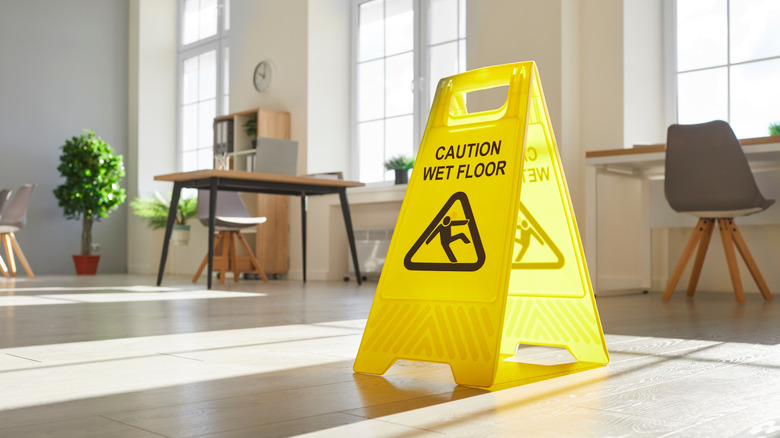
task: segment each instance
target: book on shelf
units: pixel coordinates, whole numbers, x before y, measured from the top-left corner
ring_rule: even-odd
[[[219,120],[215,122],[215,139],[216,139],[214,151],[215,155],[229,154],[233,152],[233,127],[234,123],[232,119],[228,119],[224,120]]]

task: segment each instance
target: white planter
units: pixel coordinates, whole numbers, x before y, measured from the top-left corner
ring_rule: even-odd
[[[190,225],[174,225],[170,239],[170,243],[174,245],[188,245],[189,241],[190,229]]]

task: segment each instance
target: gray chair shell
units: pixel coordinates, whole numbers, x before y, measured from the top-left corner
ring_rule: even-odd
[[[34,275],[19,245],[14,233],[20,231],[26,223],[27,209],[29,202],[30,196],[35,186],[34,184],[25,184],[17,190],[13,197],[0,218],[0,240],[4,245],[9,264],[9,271],[12,277],[16,277],[16,266],[14,256],[15,251],[29,277],[34,279]],[[0,270],[5,267],[0,266]]]
[[[672,125],[668,128],[666,149],[665,196],[671,208],[676,211],[696,216],[713,218],[741,216],[761,212],[776,202],[763,197],[758,188],[741,146],[729,125],[724,121],[717,120],[705,123],[689,125]]]
[[[215,228],[218,233],[214,241],[214,253],[222,242],[222,250],[220,274],[220,283],[224,283],[226,271],[231,265],[235,281],[238,281],[238,273],[235,238],[241,244],[251,263],[264,282],[268,281],[267,277],[247,242],[241,234],[239,230],[258,225],[267,221],[267,217],[254,217],[250,216],[238,192],[230,191],[218,191],[215,212]],[[198,190],[198,218],[204,226],[208,226],[209,218],[210,196],[209,190]],[[208,261],[208,253],[207,253],[192,280],[194,284],[200,276]]]
[[[2,217],[2,211],[5,203],[7,202],[11,195],[12,191],[9,189],[0,189],[0,217]]]
[[[735,222],[733,217],[757,213],[770,207],[776,201],[764,198],[758,188],[741,146],[728,123],[718,120],[705,123],[689,125],[671,125],[667,132],[664,192],[667,200],[672,210],[700,217],[698,222],[670,278],[662,298],[666,300],[670,299],[680,278],[697,245],[698,250],[688,285],[687,296],[693,297],[712,233],[717,221],[736,299],[740,303],[744,303],[745,299],[734,249],[735,244],[766,301],[773,298]]]

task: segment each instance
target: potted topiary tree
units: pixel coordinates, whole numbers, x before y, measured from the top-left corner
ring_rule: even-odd
[[[389,159],[384,163],[387,170],[394,170],[395,174],[395,184],[404,184],[408,183],[409,170],[413,168],[414,162],[414,158],[406,155],[398,155]]]
[[[119,186],[120,179],[125,176],[122,155],[115,155],[110,145],[89,130],[84,130],[80,137],[71,137],[61,148],[60,164],[57,169],[66,181],[54,190],[54,194],[67,219],[82,219],[81,253],[73,256],[78,275],[95,275],[100,256],[90,254],[93,222],[106,217],[126,200],[126,191]]]
[[[148,220],[148,225],[153,229],[166,228],[170,203],[170,196],[166,199],[158,192],[154,192],[154,196],[134,199],[129,203],[134,214]],[[189,198],[180,197],[173,230],[170,241],[174,244],[179,245],[187,245],[189,241],[189,235],[190,227],[187,223],[188,219],[197,216],[197,198],[193,197]]]

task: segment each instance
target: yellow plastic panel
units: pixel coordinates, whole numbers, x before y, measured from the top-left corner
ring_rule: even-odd
[[[525,368],[504,361],[498,373],[501,360],[512,355],[518,342],[567,347],[578,360],[605,364],[608,359],[577,230],[534,62],[528,62],[479,69],[440,80],[429,119],[390,246],[354,368],[356,372],[382,374],[398,359],[448,363],[458,384],[484,387],[523,378]],[[508,86],[507,100],[499,109],[468,114],[466,93],[498,86]],[[583,345],[599,350],[599,354],[585,354]]]

